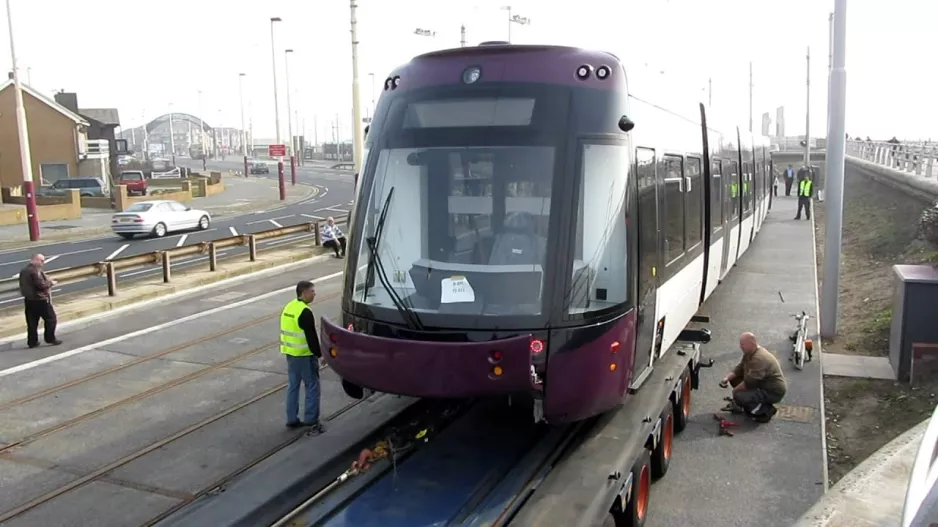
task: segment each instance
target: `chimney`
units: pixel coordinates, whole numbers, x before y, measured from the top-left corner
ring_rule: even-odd
[[[74,113],[77,114],[79,113],[77,101],[77,93],[69,93],[65,91],[54,94],[54,100],[58,103]]]

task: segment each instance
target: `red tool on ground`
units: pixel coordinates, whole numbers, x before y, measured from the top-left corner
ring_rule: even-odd
[[[734,433],[729,429],[739,427],[739,423],[732,421],[726,419],[716,414],[712,414],[715,420],[719,421],[719,435],[721,436],[725,435],[726,436],[733,437]]]

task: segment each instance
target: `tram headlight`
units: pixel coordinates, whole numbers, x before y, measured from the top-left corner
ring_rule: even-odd
[[[392,80],[392,89],[396,89],[400,85],[401,79],[399,76],[395,76]]]
[[[608,78],[611,72],[610,68],[604,65],[597,68],[596,73],[596,77],[601,80]]]
[[[586,80],[590,75],[593,70],[592,66],[588,65],[581,65],[576,71],[576,75],[579,80]]]
[[[478,81],[481,77],[481,69],[478,67],[469,67],[463,71],[462,78],[463,84],[473,84]]]

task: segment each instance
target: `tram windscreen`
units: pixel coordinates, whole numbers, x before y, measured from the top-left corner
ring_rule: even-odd
[[[454,127],[529,126],[532,120],[535,102],[534,98],[479,98],[425,101],[410,103],[404,117],[403,128],[408,129]]]
[[[379,213],[394,188],[381,234],[378,256],[388,284],[413,311],[460,315],[539,315],[542,310],[542,296],[555,158],[554,146],[477,146],[375,149],[376,157],[372,188],[357,206],[363,207],[361,246],[357,254],[354,300],[372,306],[393,308],[391,297],[382,281],[367,277],[370,256],[365,240],[375,236]],[[485,120],[450,106],[446,111],[451,123],[455,115],[463,127]],[[443,126],[429,107],[413,109],[421,126]],[[516,119],[521,115],[513,111],[503,115]],[[448,101],[430,104],[461,104]],[[491,118],[482,126],[493,126]]]

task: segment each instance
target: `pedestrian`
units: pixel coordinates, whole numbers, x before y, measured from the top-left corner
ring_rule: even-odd
[[[787,384],[781,367],[775,356],[759,344],[754,334],[746,331],[740,338],[739,345],[742,352],[742,358],[735,368],[719,384],[724,387],[733,386],[732,401],[722,410],[737,413],[744,413],[760,422],[769,422],[777,412],[775,405],[781,401],[787,392]]]
[[[334,249],[336,258],[341,258],[345,256],[346,250],[346,239],[340,228],[336,225],[333,217],[328,217],[326,223],[321,230],[321,242],[323,247]]]
[[[286,424],[287,428],[311,427],[311,435],[318,435],[326,431],[320,420],[320,403],[319,360],[322,355],[316,331],[314,316],[309,306],[315,297],[315,288],[313,282],[301,281],[296,286],[296,299],[289,302],[282,311],[280,329],[281,353],[287,356],[288,386],[286,394]],[[299,421],[299,392],[301,383],[305,386],[304,419]]]
[[[802,168],[798,173],[798,188],[797,192],[798,200],[798,206],[796,215],[794,219],[801,219],[801,213],[804,209],[807,221],[811,219],[811,202],[813,190],[813,183],[811,175],[808,169]]]
[[[785,195],[790,196],[791,191],[793,184],[795,176],[795,171],[790,163],[784,173],[785,183]]]
[[[43,254],[35,254],[24,268],[19,272],[19,284],[20,292],[24,299],[26,323],[27,327],[27,343],[29,348],[35,348],[40,345],[38,333],[39,320],[43,321],[45,343],[52,345],[59,345],[63,343],[55,335],[57,319],[51,299],[51,288],[58,283],[48,278],[43,269],[45,258]]]

